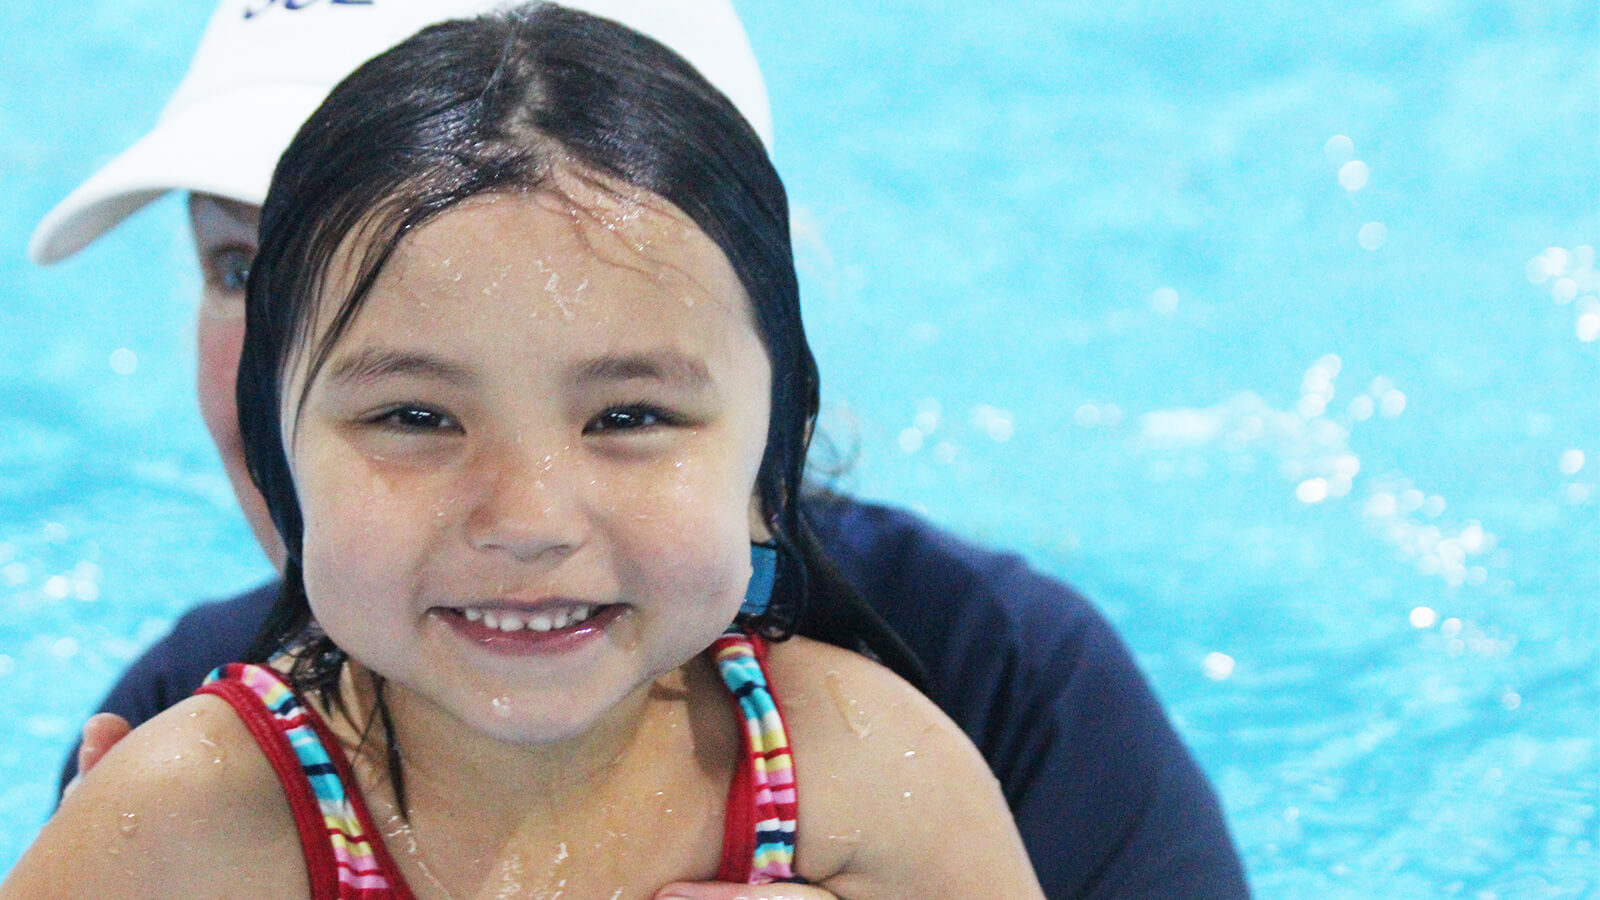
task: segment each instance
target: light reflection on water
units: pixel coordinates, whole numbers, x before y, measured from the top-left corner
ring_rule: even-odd
[[[774,94],[779,164],[790,186],[809,323],[825,376],[828,437],[857,458],[842,485],[920,509],[960,532],[1013,547],[1085,589],[1117,624],[1221,793],[1256,888],[1263,897],[1580,897],[1600,889],[1600,683],[1600,494],[1600,288],[1596,279],[1600,42],[1592,3],[1385,2],[1346,7],[1336,20],[1300,4],[1009,4],[1005,11],[906,2],[842,4],[807,18],[786,3],[740,3]],[[40,273],[18,260],[31,223],[101,157],[150,122],[208,3],[192,0],[188,34],[172,4],[125,0],[116,27],[64,46],[33,4],[0,8],[11,85],[31,85],[0,132],[11,209],[0,214],[0,379],[11,400],[0,420],[0,698],[0,814],[31,823],[48,807],[55,761],[112,675],[194,598],[238,590],[264,573],[194,414],[187,329],[196,285],[173,204],[153,211],[68,265]],[[21,852],[32,826],[0,829],[0,865]],[[95,79],[111,45],[127,78]]]

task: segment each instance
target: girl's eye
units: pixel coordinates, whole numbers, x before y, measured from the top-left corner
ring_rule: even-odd
[[[657,408],[645,405],[631,405],[608,408],[592,419],[585,427],[583,433],[590,434],[615,431],[638,430],[667,425],[676,424],[676,419],[668,413]]]
[[[399,430],[425,432],[429,431],[460,430],[460,425],[453,417],[425,408],[408,406],[394,409],[382,414],[375,419],[373,423]]]

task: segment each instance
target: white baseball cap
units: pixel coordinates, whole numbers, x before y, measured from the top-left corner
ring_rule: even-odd
[[[504,0],[222,0],[211,18],[188,71],[152,130],[75,189],[40,221],[30,240],[29,255],[39,265],[67,258],[169,189],[190,190],[257,205],[263,203],[276,162],[299,128],[337,83],[362,63],[432,23],[489,12],[510,5]],[[768,147],[772,145],[770,108],[765,86],[747,36],[729,0],[562,0],[562,5],[621,22],[676,51],[732,101]]]

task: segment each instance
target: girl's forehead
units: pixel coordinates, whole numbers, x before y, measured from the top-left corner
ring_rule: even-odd
[[[489,258],[505,261],[523,255],[548,262],[559,260],[570,266],[612,267],[644,277],[667,281],[675,274],[690,276],[720,269],[731,271],[719,249],[690,219],[665,200],[642,190],[623,196],[579,184],[575,192],[551,187],[516,193],[498,193],[472,198],[434,219],[400,245],[397,256],[407,267],[394,270],[400,276],[450,261]]]
[[[573,166],[560,166],[536,188],[489,193],[465,199],[401,237],[374,283],[374,292],[427,290],[430,283],[489,279],[483,287],[492,292],[520,270],[528,269],[555,284],[598,278],[653,286],[656,291],[701,300],[736,300],[747,307],[743,286],[721,250],[681,209],[653,192]],[[375,220],[352,230],[329,262],[312,319],[329,321],[351,290],[382,236],[374,233]]]
[[[451,330],[497,328],[509,333],[527,324],[556,325],[575,339],[583,326],[621,315],[664,333],[698,329],[755,331],[755,321],[741,283],[719,247],[673,204],[648,191],[570,176],[538,189],[482,195],[465,200],[414,230],[399,243],[337,344],[375,330],[404,330],[420,337],[430,332],[451,342],[470,337]],[[330,270],[329,287],[309,323],[310,347],[339,315],[340,298],[348,296],[365,252],[358,239],[350,242]]]

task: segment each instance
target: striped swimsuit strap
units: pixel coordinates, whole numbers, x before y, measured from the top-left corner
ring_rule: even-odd
[[[313,900],[413,900],[363,803],[348,764],[331,731],[274,670],[256,665],[230,664],[214,670],[197,693],[215,694],[234,707],[274,767],[294,813],[311,882]],[[720,879],[757,884],[804,881],[793,872],[797,800],[793,761],[782,714],[771,692],[764,667],[765,641],[734,627],[716,640],[708,651],[740,715],[744,753],[730,788]]]
[[[736,775],[735,786],[745,781],[751,790],[743,801],[752,805],[749,821],[754,837],[743,846],[753,848],[746,879],[751,884],[800,881],[793,869],[796,841],[797,796],[793,762],[788,735],[780,710],[770,690],[764,666],[765,641],[758,636],[746,633],[735,625],[713,643],[710,652],[721,677],[736,702],[742,721],[745,748],[744,771]],[[740,802],[739,791],[730,791],[728,815],[730,832],[736,821],[745,819],[733,805]],[[730,834],[724,848],[736,847],[741,836]],[[732,875],[726,858],[723,877]]]
[[[212,672],[197,693],[211,693],[229,702],[249,728],[276,771],[295,816],[310,878],[313,900],[412,900],[358,794],[349,766],[330,730],[274,670],[256,665],[229,664]]]

